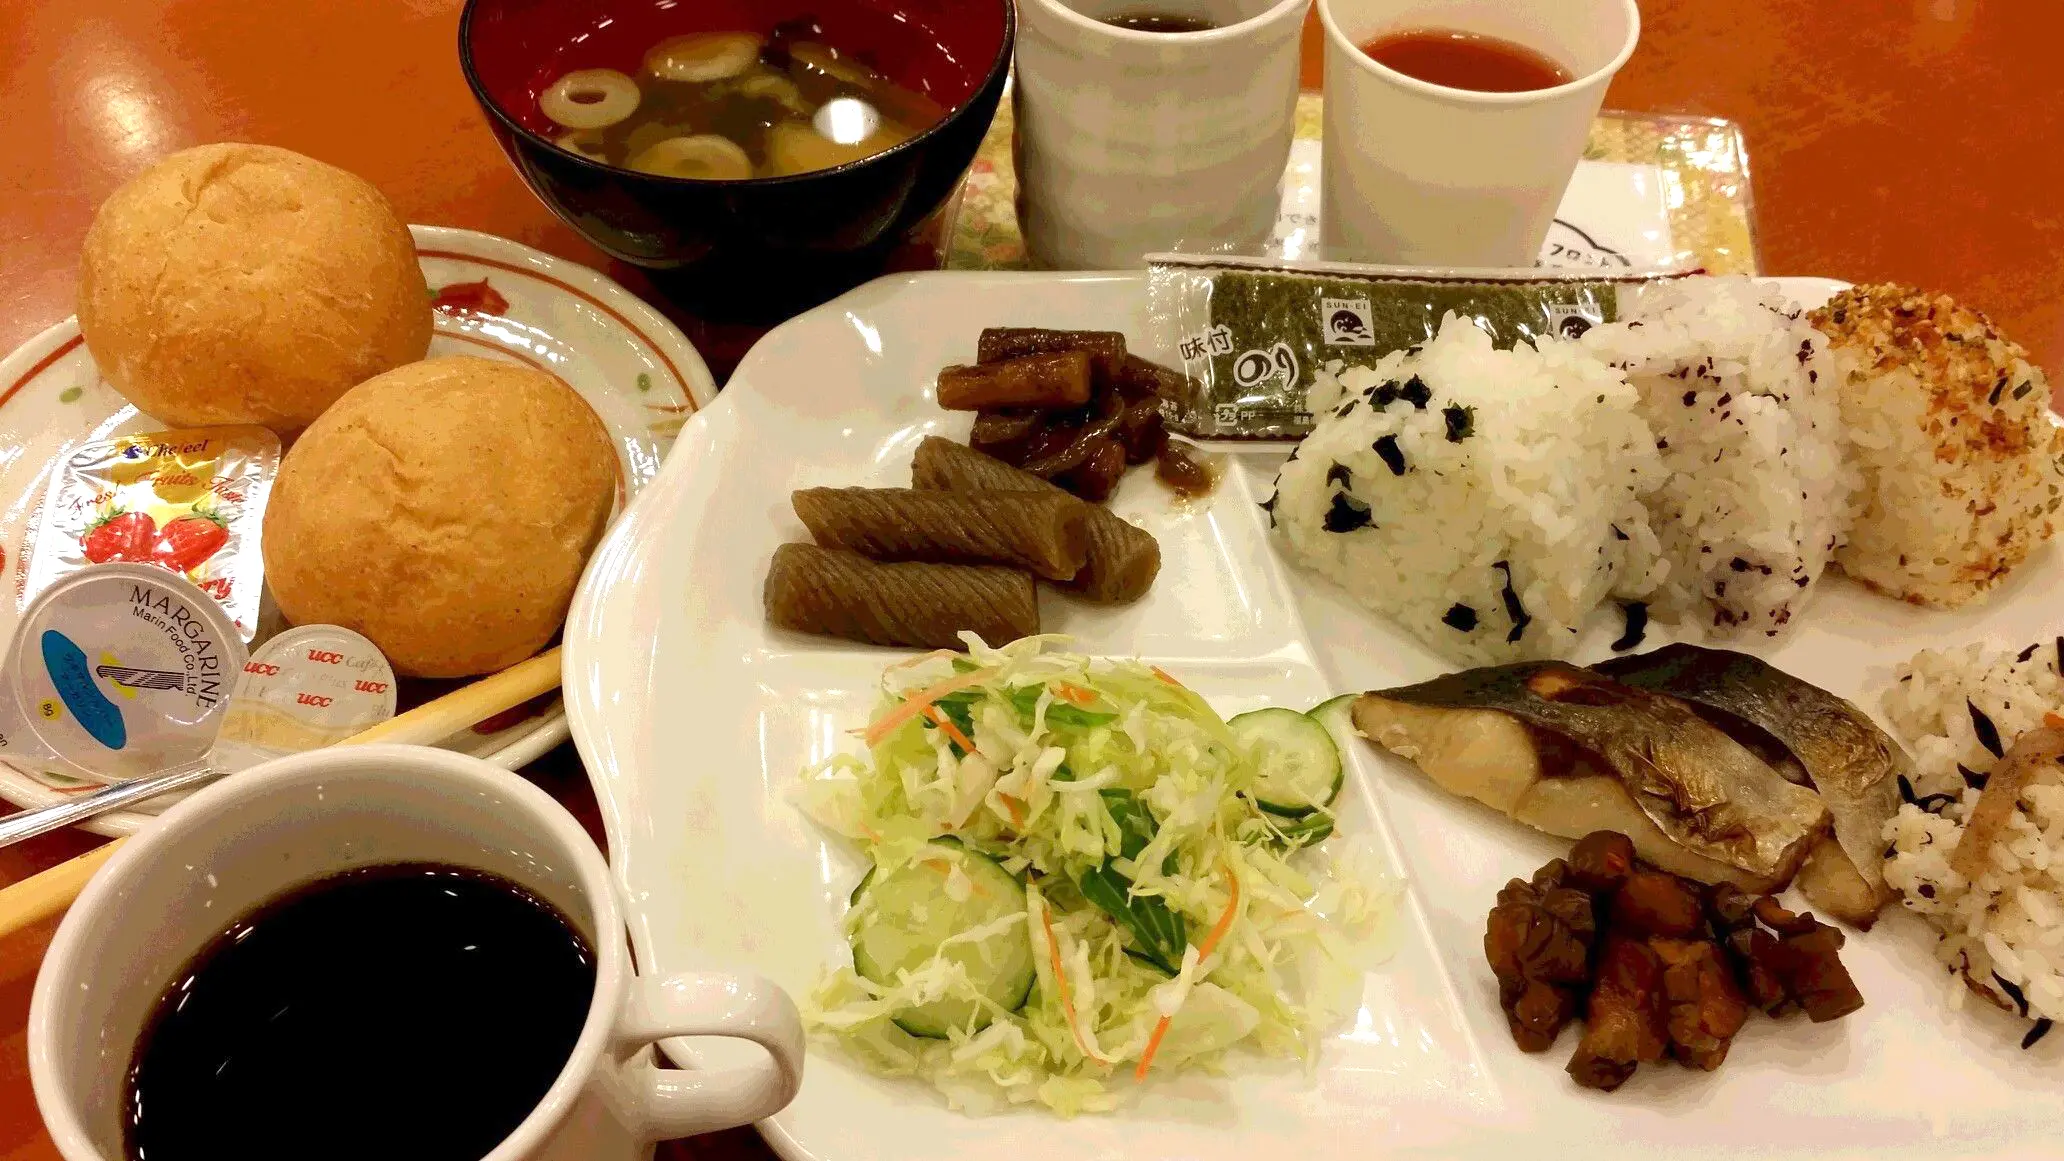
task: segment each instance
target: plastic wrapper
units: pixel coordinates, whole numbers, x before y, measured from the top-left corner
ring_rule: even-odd
[[[1149,258],[1149,331],[1153,349],[1183,370],[1185,383],[1162,403],[1171,430],[1208,439],[1296,440],[1313,426],[1312,400],[1329,398],[1338,375],[1350,366],[1375,366],[1384,356],[1430,338],[1449,312],[1475,320],[1501,347],[1550,334],[1574,338],[1598,323],[1617,321],[1621,293],[1658,279],[1682,276],[1682,271],[1593,272],[1452,270],[1165,254]]]
[[[28,593],[35,596],[64,576],[91,565],[118,562],[153,564],[183,575],[216,600],[229,615],[245,643],[254,639],[264,584],[260,537],[265,501],[280,464],[281,446],[275,434],[256,426],[227,426],[128,435],[82,446],[55,466],[29,564]]]

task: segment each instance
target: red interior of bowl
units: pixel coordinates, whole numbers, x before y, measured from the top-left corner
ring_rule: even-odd
[[[825,40],[842,52],[859,58],[898,83],[921,92],[948,108],[957,108],[978,90],[1002,50],[1009,0],[477,0],[468,26],[466,46],[478,81],[502,111],[532,132],[549,137],[557,130],[538,110],[537,95],[565,72],[603,66],[635,74],[647,49],[668,36],[707,31],[750,31],[765,34],[781,21],[811,17],[825,29]]]

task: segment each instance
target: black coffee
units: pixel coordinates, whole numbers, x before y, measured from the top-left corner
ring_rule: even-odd
[[[366,868],[319,881],[239,919],[198,955],[163,997],[133,1056],[126,1101],[128,1152],[132,1161],[345,1160],[353,1161],[477,1161],[509,1134],[536,1105],[564,1067],[585,1018],[595,985],[595,959],[581,935],[555,909],[510,882],[479,872],[424,863]]]
[[[1214,22],[1205,18],[1147,10],[1142,10],[1104,19],[1104,23],[1129,30],[1169,34],[1209,31],[1218,27]]]

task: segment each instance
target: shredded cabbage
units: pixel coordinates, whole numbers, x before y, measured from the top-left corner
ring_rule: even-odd
[[[1330,817],[1286,821],[1261,811],[1241,794],[1256,773],[1239,756],[1227,725],[1200,696],[1148,665],[1048,651],[1054,638],[1027,638],[995,649],[967,633],[968,655],[935,654],[885,672],[867,756],[842,755],[804,774],[801,805],[813,820],[863,846],[883,875],[920,858],[943,835],[993,859],[1026,883],[1026,912],[955,937],[954,944],[998,938],[1030,940],[1037,976],[1028,1001],[1014,1013],[980,992],[962,964],[940,953],[890,986],[870,981],[846,965],[829,972],[805,1006],[808,1024],[876,1074],[924,1078],[958,1108],[985,1112],[1035,1102],[1063,1115],[1112,1109],[1121,1097],[1113,1082],[1146,1070],[1219,1069],[1232,1048],[1313,1061],[1322,1033],[1358,1004],[1363,965],[1351,947],[1387,913],[1396,884],[1344,872],[1307,843],[1330,832]],[[895,1012],[943,998],[972,1001],[981,1018],[939,1040],[914,1037],[891,1021]],[[959,685],[923,707],[908,704],[912,693]],[[942,906],[957,885],[941,876]],[[864,922],[895,922],[895,916],[873,913]]]

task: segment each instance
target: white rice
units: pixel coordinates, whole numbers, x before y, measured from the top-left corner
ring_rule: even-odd
[[[1588,615],[1609,597],[1640,598],[1656,587],[1656,544],[1639,497],[1662,482],[1652,435],[1636,413],[1634,393],[1622,377],[1575,345],[1553,341],[1501,351],[1469,320],[1450,315],[1430,343],[1341,375],[1343,395],[1280,472],[1271,514],[1295,560],[1341,585],[1366,605],[1392,618],[1439,653],[1464,664],[1567,655]]]
[[[1885,828],[1889,849],[1884,875],[1908,909],[1926,918],[1940,934],[1936,953],[1949,972],[1948,1002],[1959,1007],[1970,990],[2033,1021],[2064,1020],[2064,772],[2046,767],[2023,791],[2004,837],[1992,848],[1992,865],[1973,883],[1953,869],[1951,859],[1981,792],[1977,786],[1999,760],[1985,742],[1980,720],[1990,724],[2003,752],[2011,749],[2018,734],[2042,724],[2045,713],[2064,712],[2064,678],[2059,675],[2061,639],[2014,650],[1985,645],[1920,653],[1903,669],[1883,700],[1887,718],[1915,758],[1916,777],[1907,801]]]
[[[1826,352],[1826,340],[1789,307],[1774,285],[1732,277],[1683,279],[1646,288],[1624,321],[1591,329],[1582,339],[1586,348],[1624,371],[1639,393],[1639,411],[1653,432],[1669,477],[1646,501],[1670,569],[1656,599],[1659,616],[1692,618],[1717,635],[1775,636],[1792,620],[1844,537],[1856,473],[1843,465],[1838,377]]]

